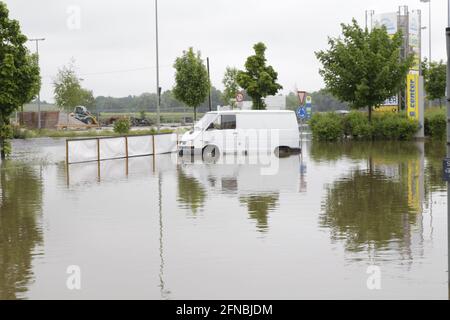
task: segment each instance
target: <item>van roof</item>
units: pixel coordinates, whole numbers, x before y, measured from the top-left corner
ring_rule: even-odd
[[[246,114],[244,113],[251,114],[274,114],[279,113],[283,114],[294,113],[296,112],[289,110],[225,110],[221,111],[212,111],[207,113],[216,114]]]

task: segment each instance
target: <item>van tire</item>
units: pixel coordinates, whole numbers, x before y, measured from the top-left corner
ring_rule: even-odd
[[[288,157],[292,155],[292,149],[289,147],[283,146],[279,146],[281,147],[277,147],[274,152],[277,157],[279,158],[283,158]]]
[[[204,161],[213,162],[219,159],[220,155],[220,152],[218,147],[214,145],[208,145],[204,147],[202,151],[202,157]]]

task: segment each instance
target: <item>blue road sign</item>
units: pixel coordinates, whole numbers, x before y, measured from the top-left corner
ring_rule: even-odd
[[[446,181],[450,182],[450,158],[445,158],[443,162],[443,180]]]
[[[306,118],[307,113],[306,112],[306,108],[304,106],[300,106],[297,110],[297,115],[301,120],[302,118],[302,120]]]

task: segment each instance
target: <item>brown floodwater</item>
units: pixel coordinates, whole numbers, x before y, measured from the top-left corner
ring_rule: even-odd
[[[224,156],[217,163],[205,162],[198,158],[177,159],[176,155],[166,155],[71,165],[67,170],[64,163],[65,143],[62,139],[33,139],[13,142],[12,158],[1,163],[0,180],[0,299],[376,299],[447,299],[447,249],[446,186],[441,177],[445,147],[443,143],[389,142],[375,143],[357,142],[341,144],[306,142],[303,155],[278,159],[271,156],[255,161],[252,157]],[[78,287],[68,285],[75,265]],[[375,289],[371,284],[374,267],[378,270]]]

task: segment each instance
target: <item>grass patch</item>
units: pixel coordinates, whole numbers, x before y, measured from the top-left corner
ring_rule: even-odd
[[[80,131],[58,130],[54,130],[46,129],[36,130],[20,129],[20,134],[15,134],[14,137],[16,139],[26,139],[47,137],[52,138],[73,138],[106,137],[122,136],[124,134],[117,133],[112,130],[92,130]],[[153,135],[157,133],[155,129],[144,129],[142,130],[135,130],[129,131],[126,135],[130,136],[137,135]],[[162,129],[159,133],[171,133],[176,132],[176,130],[168,129]]]

